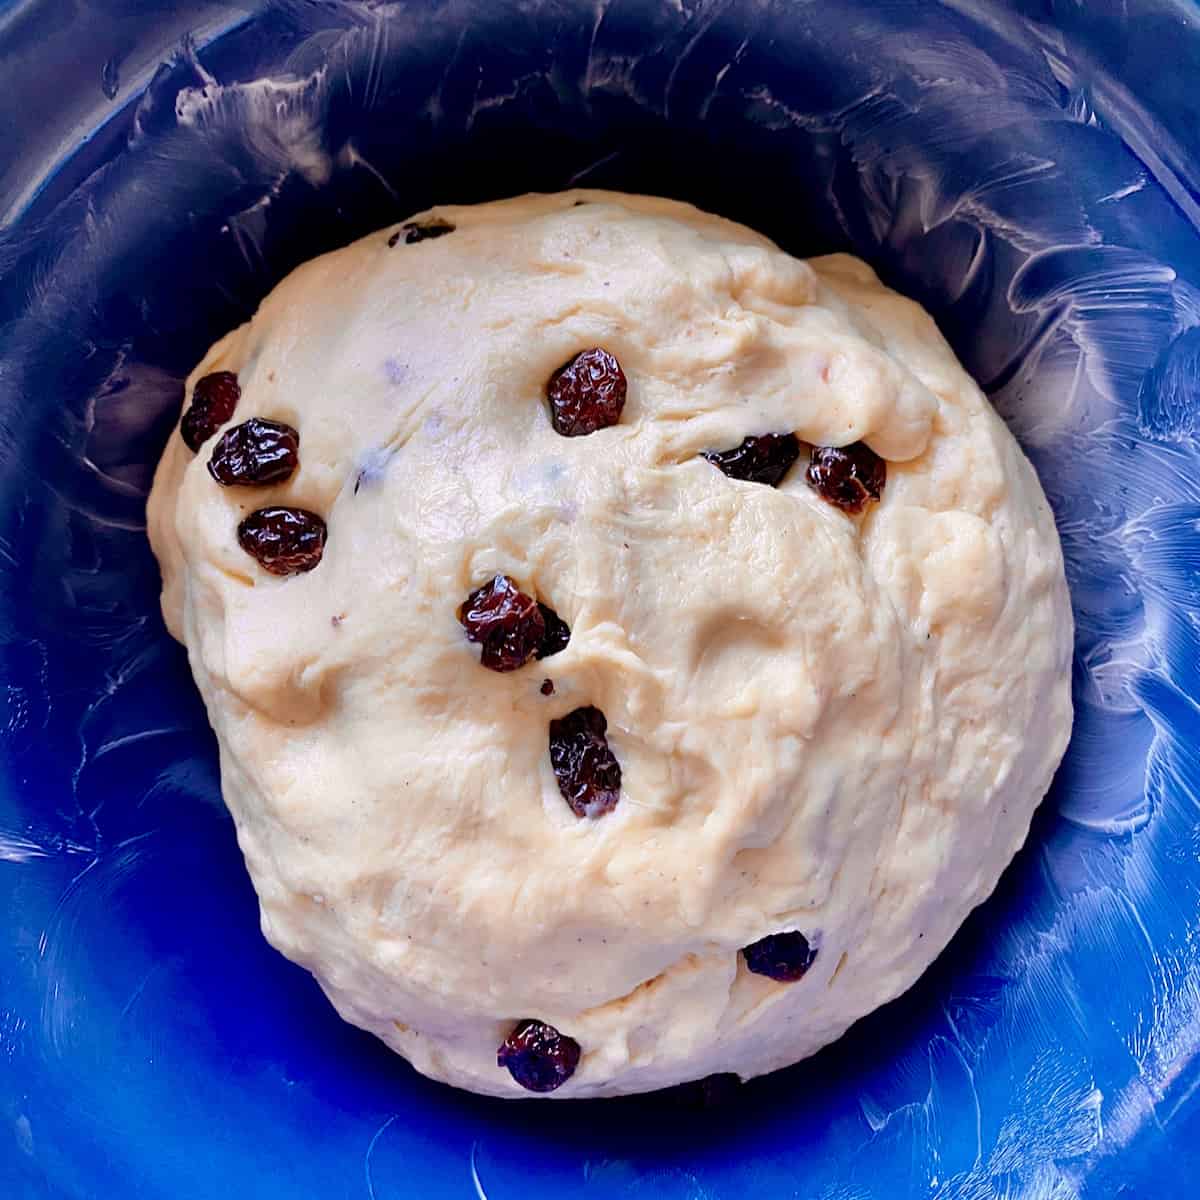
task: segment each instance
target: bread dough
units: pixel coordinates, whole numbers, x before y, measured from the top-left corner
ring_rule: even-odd
[[[539,1018],[579,1041],[583,1060],[555,1098],[638,1092],[725,1071],[749,1078],[804,1058],[913,983],[996,881],[1023,839],[1069,738],[1072,621],[1055,523],[1031,466],[922,309],[885,288],[865,264],[843,254],[799,262],[748,229],[675,202],[584,190],[432,212],[457,229],[433,240],[388,245],[395,226],[299,267],[269,295],[252,321],[217,342],[191,376],[234,370],[243,390],[236,416],[283,420],[300,430],[300,469],[286,484],[221,488],[175,432],[148,503],[168,629],[184,643],[220,745],[222,782],[272,945],[313,972],[342,1017],[375,1033],[427,1075],[494,1096],[528,1096],[497,1063],[497,1047],[519,1019]],[[728,478],[698,455],[755,434],[792,431],[809,444],[866,443],[889,462],[882,500],[855,518],[828,504],[805,483],[807,451],[778,488]],[[559,612],[573,632],[561,655],[503,674],[484,669],[455,614],[469,591],[504,573]],[[585,704],[602,709],[624,780],[613,812],[580,820],[562,800],[548,761],[547,722]],[[585,437],[560,437],[548,420],[546,381],[563,362],[592,345],[612,351],[629,380],[621,423]],[[267,574],[237,543],[238,520],[268,503],[307,507],[328,521],[328,545],[317,569],[284,579]],[[786,984],[749,972],[739,949],[774,931],[802,929],[818,953],[804,979]]]

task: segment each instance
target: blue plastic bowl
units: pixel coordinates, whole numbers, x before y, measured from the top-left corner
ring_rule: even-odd
[[[250,15],[215,4],[0,2],[0,835],[0,1197],[610,1198],[1193,1198],[1200,1193],[1200,755],[1200,394],[1200,44],[1195,7],[1169,0],[1098,3],[899,0],[447,0],[443,3],[279,3]],[[180,402],[180,381],[212,339],[245,318],[295,263],[431,203],[471,201],[580,183],[677,195],[756,226],[798,254],[850,248],[927,306],[1034,457],[1059,518],[1078,619],[1075,739],[1020,859],[919,986],[811,1061],[743,1088],[737,1101],[705,1111],[662,1096],[603,1103],[505,1105],[428,1083],[367,1036],[341,1024],[306,974],[268,949],[218,789],[215,748],[181,650],[164,634],[142,513],[152,468]]]

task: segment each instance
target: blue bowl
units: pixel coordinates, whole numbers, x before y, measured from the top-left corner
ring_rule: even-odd
[[[451,0],[383,5],[282,0],[263,10],[116,0],[71,9],[51,0],[0,2],[0,924],[0,1196],[28,1197],[607,1198],[1194,1198],[1200,1190],[1200,708],[1200,185],[1197,9],[1179,1],[931,0]],[[297,262],[434,202],[466,202],[578,183],[675,195],[754,225],[798,255],[848,248],[928,307],[1034,458],[1059,519],[1078,621],[1074,743],[1021,856],[921,984],[817,1057],[707,1109],[675,1094],[609,1102],[511,1105],[428,1083],[366,1035],[340,1023],[307,975],[267,948],[218,786],[215,747],[183,655],[162,627],[142,512],[154,462],[179,408],[182,378],[214,338],[242,320]]]

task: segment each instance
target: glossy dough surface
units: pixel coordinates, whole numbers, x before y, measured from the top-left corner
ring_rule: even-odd
[[[300,267],[273,291],[252,321],[216,343],[191,377],[235,371],[243,391],[230,425],[258,416],[298,429],[300,469],[282,485],[222,488],[206,470],[215,435],[194,455],[174,433],[157,474],[148,513],[169,629],[184,642],[221,748],[222,783],[273,945],[313,972],[343,1017],[374,1032],[428,1075],[496,1096],[528,1096],[497,1063],[497,1047],[520,1019],[538,1018],[578,1041],[583,1056],[557,1098],[637,1092],[722,1071],[755,1076],[803,1058],[912,984],[994,883],[1021,842],[1069,738],[1072,622],[1055,524],[1030,464],[925,314],[846,255],[799,262],[747,229],[674,202],[585,191],[432,212],[455,231],[409,244],[396,226]],[[834,508],[805,483],[806,450],[778,487],[729,479],[699,455],[780,431],[820,446],[864,441],[888,462],[883,498],[856,518]],[[566,620],[572,637],[562,653],[503,674],[483,668],[456,615],[469,592],[504,573]],[[558,790],[547,750],[548,722],[589,704],[603,711],[623,781],[615,809],[578,819]],[[583,437],[560,437],[548,418],[546,380],[575,353],[599,345],[614,354],[629,383],[621,422]],[[237,543],[238,522],[265,505],[299,506],[325,518],[329,539],[316,569],[283,578],[266,573]],[[740,948],[779,930],[803,930],[817,957],[797,983],[749,973]]]

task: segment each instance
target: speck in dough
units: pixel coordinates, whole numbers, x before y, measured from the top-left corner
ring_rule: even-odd
[[[584,1097],[636,1092],[715,1075],[755,1076],[805,1057],[912,984],[994,883],[1022,841],[1068,740],[1072,623],[1056,528],[1031,466],[925,314],[846,255],[798,262],[752,231],[678,203],[595,191],[434,210],[299,267],[195,368],[187,392],[216,372],[236,406],[205,400],[165,450],[148,509],[168,628],[185,644],[220,745],[223,786],[272,944],[313,971],[337,1009],[439,1080],[499,1096]],[[535,642],[489,670],[459,617],[464,600],[500,577],[556,616],[552,651]],[[291,427],[300,448],[294,471],[256,486],[221,486],[208,471],[208,439],[253,419]],[[552,730],[569,732],[590,713],[613,804],[570,806],[551,761]],[[744,470],[708,460],[768,435],[794,437],[787,464]],[[289,512],[288,545],[265,542],[239,545],[239,527],[261,512]],[[556,412],[594,412],[587,374],[609,387],[583,436],[556,431]],[[560,368],[593,349],[617,363],[595,370],[563,384]]]

